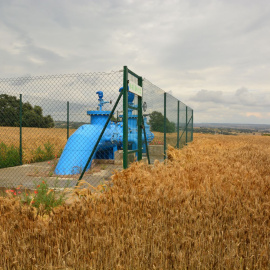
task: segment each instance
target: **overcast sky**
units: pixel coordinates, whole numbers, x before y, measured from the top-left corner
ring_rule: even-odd
[[[170,0],[118,1],[64,0],[0,0],[0,78],[40,75],[119,70],[125,65],[164,90],[169,92],[194,109],[195,122],[236,123],[255,123],[270,124],[270,0],[186,0],[178,1]]]

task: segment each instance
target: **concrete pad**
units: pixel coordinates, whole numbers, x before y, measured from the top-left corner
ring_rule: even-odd
[[[58,177],[54,175],[50,176],[47,176],[52,166],[47,162],[43,162],[21,165],[23,166],[18,166],[0,169],[0,188],[13,188],[21,185],[28,189],[32,189],[36,187],[34,186],[44,180],[46,180],[50,187],[52,188],[56,186],[59,188],[71,187],[75,187],[78,181],[79,175],[70,176],[60,176]],[[122,166],[111,164],[103,164],[106,169],[91,173],[87,171],[83,178],[83,179],[91,185],[95,187],[102,183],[102,182],[110,180],[112,175],[115,170],[121,170]]]

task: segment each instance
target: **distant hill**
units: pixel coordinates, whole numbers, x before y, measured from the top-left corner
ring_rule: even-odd
[[[88,123],[82,122],[70,122],[69,124],[69,128],[72,129],[77,129],[81,126],[85,124],[89,124]],[[65,121],[56,121],[54,122],[55,124],[55,128],[66,128],[67,126],[67,122]]]
[[[262,124],[243,124],[221,123],[197,123],[195,124],[194,125],[194,133],[216,134],[230,135],[247,134],[247,133],[255,135],[270,135],[270,125]]]
[[[243,124],[225,123],[194,123],[194,127],[213,128],[222,128],[241,129],[245,129],[257,131],[270,131],[270,125],[264,124]]]

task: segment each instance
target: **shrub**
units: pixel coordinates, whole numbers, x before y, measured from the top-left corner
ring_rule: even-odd
[[[33,158],[32,156],[31,162],[38,162],[50,160],[54,158],[55,157],[54,152],[54,145],[52,144],[48,141],[49,142],[44,143],[44,149],[43,149],[39,146],[36,150],[32,151],[32,152]]]
[[[19,148],[14,146],[15,145],[8,146],[1,142],[0,145],[0,168],[12,167],[15,166],[20,165],[20,153]]]
[[[57,185],[57,181],[55,184],[54,188],[50,188],[48,184],[44,179],[41,183],[37,184],[36,185],[34,193],[34,196],[29,195],[27,192],[23,193],[21,200],[22,204],[25,204],[30,205],[38,209],[38,214],[40,215],[49,214],[52,210],[53,208],[63,204],[66,198],[65,193],[64,191],[55,193],[55,190]]]

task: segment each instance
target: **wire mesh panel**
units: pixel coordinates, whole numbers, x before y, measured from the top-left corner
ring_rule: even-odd
[[[187,111],[187,122],[188,120],[187,125],[187,142],[191,142],[192,141],[193,127],[193,113],[192,109],[188,108]]]
[[[128,149],[130,153],[128,155],[128,164],[132,163],[133,162],[138,159],[138,148],[138,132],[139,128],[138,121],[138,96],[133,93],[129,92],[128,95],[128,145]],[[138,78],[129,73],[128,72],[128,76],[129,86],[132,82],[133,83],[138,86]]]
[[[143,79],[143,104],[145,105],[144,110],[144,119],[147,124],[146,128],[150,130],[154,137],[149,142],[149,148],[150,160],[152,164],[156,158],[161,161],[165,160],[164,159],[164,91],[159,88],[146,79]]]
[[[187,128],[186,121],[187,117],[186,115],[187,107],[184,103],[180,102],[180,112],[179,110],[180,116],[180,121],[179,128],[180,126],[179,144],[181,149],[185,144],[186,146],[187,141],[186,141],[187,139],[186,134],[187,136],[186,129]]]
[[[123,104],[122,100],[123,70],[107,73],[96,73],[13,78],[9,79],[0,79],[0,188],[10,188],[20,185],[32,189],[38,182],[46,180],[51,186],[56,183],[58,187],[74,186],[82,179],[94,186],[109,180],[114,170],[123,169]],[[156,159],[163,161],[166,156],[166,149],[168,145],[175,147],[182,147],[193,140],[193,110],[146,79],[144,79],[142,100],[136,95],[128,94],[128,151],[133,152],[128,155],[129,163],[135,161],[142,152],[142,158],[146,159],[149,152],[151,164]],[[128,81],[141,86],[141,78],[132,72],[128,74]],[[142,150],[138,148],[140,131],[141,137]],[[142,115],[137,113],[141,107],[143,114],[143,119],[138,120]]]
[[[122,72],[113,72],[109,73],[98,73],[19,78],[13,79],[0,79],[0,86],[0,166],[0,187],[11,187],[22,185],[29,188],[33,187],[35,181],[46,180],[51,183],[57,181],[60,187],[76,185],[79,176],[90,154],[94,144],[98,137],[108,115],[119,94],[119,89],[122,85]],[[105,133],[88,167],[84,179],[93,185],[97,185],[111,176],[112,171],[122,165],[114,161],[119,147],[111,142],[117,119],[113,116]],[[11,168],[20,164],[20,145],[22,149],[22,166]],[[121,102],[116,110],[121,112]],[[22,107],[22,111],[20,116],[20,104]],[[22,128],[20,130],[20,120]],[[20,94],[22,99],[20,103]]]
[[[166,139],[167,145],[171,145],[173,147],[177,147],[177,124],[178,116],[177,118],[178,112],[178,100],[171,95],[167,93],[166,98]]]

